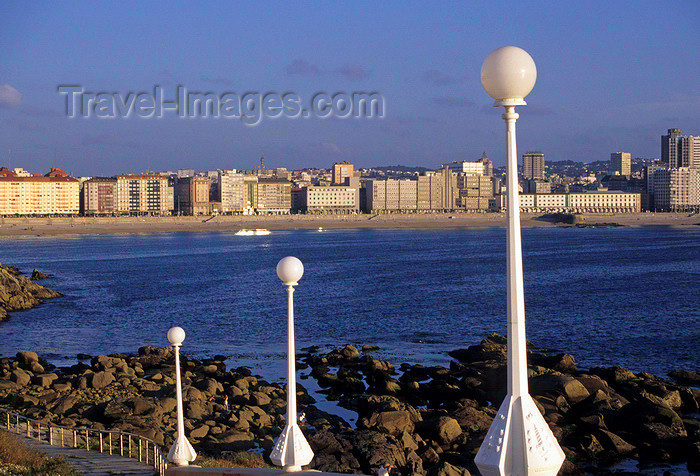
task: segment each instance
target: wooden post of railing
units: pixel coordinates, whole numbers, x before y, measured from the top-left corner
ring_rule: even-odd
[[[109,432],[108,437],[109,450],[109,454],[112,455],[112,432]]]
[[[139,435],[138,444],[139,442],[139,462],[143,461],[142,460],[142,439]]]
[[[101,431],[99,433],[99,441],[100,453],[103,453],[103,435]]]
[[[129,433],[128,440],[128,457],[131,458],[132,456],[132,441],[131,436]]]
[[[76,448],[77,448],[77,431],[75,430],[73,430],[73,447]]]
[[[85,431],[85,443],[87,451],[91,450],[90,449],[89,440],[89,431],[87,428]]]
[[[53,445],[53,441],[52,428],[50,424],[48,425],[49,437],[49,445]]]
[[[27,436],[29,439],[30,435],[30,423],[28,420],[26,425],[27,427]]]
[[[120,436],[120,455],[123,456],[124,456],[124,449],[123,438],[123,434],[120,433],[119,438]]]
[[[61,434],[61,447],[65,446],[64,445],[64,429],[62,426],[60,430]]]

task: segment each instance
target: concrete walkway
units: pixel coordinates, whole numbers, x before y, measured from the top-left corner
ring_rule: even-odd
[[[40,441],[15,434],[15,436],[28,446],[37,450],[51,457],[62,457],[72,466],[87,476],[114,476],[118,475],[151,476],[155,474],[153,467],[134,459],[117,455],[111,455],[97,451],[89,451],[82,449],[67,447],[53,446],[44,441]]]

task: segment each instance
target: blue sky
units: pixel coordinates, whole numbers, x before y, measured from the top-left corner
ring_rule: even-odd
[[[700,1],[618,1],[575,2],[230,2],[195,4],[180,2],[3,2],[0,6],[0,164],[45,173],[53,165],[77,175],[109,175],[150,170],[253,168],[263,153],[268,167],[325,167],[345,159],[360,167],[395,164],[435,167],[453,160],[477,160],[484,150],[497,166],[505,163],[504,124],[478,79],[482,62],[491,51],[506,44],[520,46],[531,54],[538,68],[538,80],[517,122],[518,154],[530,149],[543,150],[548,160],[606,161],[612,151],[629,151],[633,157],[659,157],[661,135],[674,126],[689,134],[700,136]],[[58,93],[59,85],[77,85],[91,92],[106,92],[124,97],[160,86],[166,98],[174,101],[178,84],[196,92],[297,94],[305,105],[317,93],[378,92],[385,100],[384,118],[264,118],[254,127],[230,118],[180,118],[174,113],[162,117],[66,118],[66,96]]]

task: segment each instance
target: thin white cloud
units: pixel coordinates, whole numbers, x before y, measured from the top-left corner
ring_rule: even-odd
[[[15,109],[20,107],[22,103],[22,94],[9,84],[2,84],[0,87],[0,107],[4,108],[8,108]]]

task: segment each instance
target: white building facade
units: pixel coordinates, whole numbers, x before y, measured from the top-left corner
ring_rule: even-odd
[[[336,186],[308,186],[302,188],[301,193],[302,197],[300,207],[303,212],[313,214],[355,214],[359,212],[359,191],[356,187]]]

